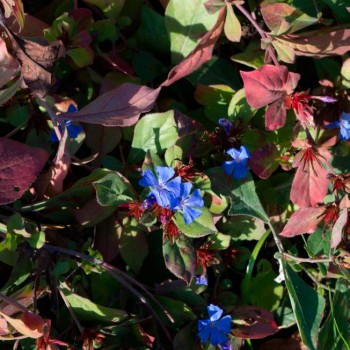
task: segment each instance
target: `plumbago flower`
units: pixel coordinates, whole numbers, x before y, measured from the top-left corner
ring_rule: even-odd
[[[227,136],[231,135],[230,134],[231,128],[232,128],[232,124],[229,120],[225,118],[221,118],[220,120],[219,118],[218,124],[222,126]]]
[[[146,200],[141,204],[140,209],[143,211],[151,207],[156,203],[164,210],[162,211],[158,210],[159,218],[163,225],[166,225],[172,222],[171,217],[174,209],[182,212],[184,216],[184,220],[187,225],[191,223],[195,218],[199,217],[202,213],[198,208],[203,207],[204,203],[199,189],[194,190],[191,195],[192,184],[188,182],[184,183],[181,182],[181,177],[176,175],[175,170],[170,167],[157,166],[156,170],[158,177],[156,177],[152,171],[148,169],[144,172],[142,177],[139,182],[140,185],[146,187],[151,187],[151,190]],[[167,215],[163,214],[166,209]],[[167,219],[163,219],[166,215]]]
[[[333,128],[337,127],[340,128],[339,135],[339,139],[342,140],[349,140],[350,138],[350,113],[346,113],[344,111],[341,115],[340,120],[335,122],[333,122],[327,125],[326,128]]]
[[[168,167],[156,166],[156,172],[158,176],[157,178],[152,171],[148,169],[144,171],[143,176],[140,180],[139,184],[144,187],[152,187],[150,195],[154,195],[159,206],[165,208],[170,205],[170,201],[173,196],[177,197],[180,196],[181,190],[180,186],[181,182],[180,176],[174,177],[175,171],[172,167]]]
[[[68,135],[71,139],[76,139],[80,133],[83,129],[81,126],[72,124],[72,120],[66,120],[64,122],[67,129]],[[51,134],[50,137],[50,141],[55,142],[59,142],[59,140],[54,130]],[[67,112],[73,113],[77,111],[76,107],[72,104],[70,104],[68,108]],[[58,125],[59,129],[62,135],[63,130],[61,125]]]
[[[229,339],[228,335],[231,331],[231,316],[227,315],[221,318],[223,310],[217,306],[210,304],[207,309],[209,315],[209,319],[205,320],[198,320],[198,332],[197,334],[203,344],[210,340],[210,344],[215,345],[213,346],[220,345],[226,346]]]
[[[180,187],[181,189],[180,196],[172,198],[170,202],[170,210],[178,210],[182,211],[184,216],[184,220],[187,225],[191,223],[195,218],[199,217],[203,213],[195,207],[199,208],[203,207],[204,203],[199,189],[194,190],[190,196],[190,192],[192,188],[192,184],[187,182],[188,183],[181,183]]]
[[[229,149],[226,153],[230,155],[233,159],[234,160],[224,162],[223,166],[224,170],[227,175],[231,175],[232,174],[234,179],[242,179],[247,177],[247,173],[249,169],[248,165],[247,164],[249,157],[250,159],[250,154],[248,150],[245,146],[241,146],[239,150],[238,150],[234,148]]]

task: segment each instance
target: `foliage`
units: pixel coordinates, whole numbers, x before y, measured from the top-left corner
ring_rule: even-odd
[[[350,348],[349,268],[350,118],[349,90],[350,86],[350,14],[348,1],[250,0],[84,0],[44,1],[0,0],[0,121],[2,125],[0,140],[0,337],[2,349],[42,350],[57,349],[244,349],[264,349],[299,339],[298,348],[337,350]]]

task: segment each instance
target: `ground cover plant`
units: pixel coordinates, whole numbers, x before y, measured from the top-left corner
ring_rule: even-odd
[[[350,184],[350,57],[350,2],[329,0],[263,0],[59,0],[0,0],[0,123],[0,331],[1,349],[41,350],[58,349],[211,349],[350,349],[350,290],[349,202]]]

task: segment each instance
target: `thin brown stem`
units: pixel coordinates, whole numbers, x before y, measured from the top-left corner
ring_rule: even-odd
[[[241,12],[250,22],[258,32],[262,39],[266,39],[270,36],[260,27],[256,21],[252,16],[242,5],[236,4],[235,5]],[[270,45],[267,47],[267,51],[275,65],[279,67],[279,63],[278,61],[275,53],[272,47]]]
[[[333,259],[331,258],[303,258],[294,256],[287,253],[283,253],[283,256],[288,259],[291,260],[302,263],[304,262],[307,263],[326,263],[333,262]]]

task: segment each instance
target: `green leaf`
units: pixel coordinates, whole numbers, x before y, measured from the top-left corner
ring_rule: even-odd
[[[172,242],[167,238],[163,235],[163,255],[166,267],[176,276],[184,280],[188,285],[191,281],[194,277],[196,269],[196,258],[197,260],[196,252],[191,243],[189,239],[185,236],[181,235]]]
[[[230,247],[231,237],[230,235],[223,234],[219,232],[218,233],[210,235],[208,239],[208,241],[210,244],[210,250],[224,250]]]
[[[183,152],[180,146],[175,145],[170,147],[166,150],[164,158],[167,165],[167,166],[175,168],[177,165],[181,165],[181,161],[183,157]]]
[[[138,273],[142,266],[144,261],[148,254],[148,246],[146,238],[144,232],[141,231],[138,222],[134,219],[124,218],[122,226],[122,230],[119,241],[119,247],[120,253],[123,259],[128,266],[136,273]]]
[[[66,55],[70,57],[78,68],[82,68],[87,66],[92,65],[94,57],[93,52],[91,48],[73,48],[66,51]]]
[[[142,6],[141,21],[139,28],[137,32],[137,37],[140,48],[159,55],[168,54],[170,50],[170,42],[167,33],[165,25],[164,17],[157,12],[146,6]]]
[[[149,151],[160,155],[164,153],[166,149],[174,145],[178,137],[178,132],[176,123],[174,117],[174,110],[167,111],[169,112],[149,114],[140,119],[138,123],[135,125],[134,136],[128,160],[129,163],[135,163],[143,160],[147,151]]]
[[[350,339],[350,326],[348,321],[350,317],[350,310],[348,300],[349,302],[350,295],[347,283],[344,283],[343,279],[338,280],[343,282],[345,288],[345,292],[341,292],[337,290],[333,298],[334,299],[329,301],[333,304],[333,308],[331,310],[320,331],[319,338],[319,349],[336,350],[349,349]],[[345,339],[347,342],[347,347],[344,346],[344,341]],[[339,332],[343,336],[344,340],[343,339],[339,336]]]
[[[125,0],[83,0],[84,2],[95,6],[98,8],[109,18],[116,20],[118,19],[123,8],[125,3]]]
[[[62,282],[60,289],[65,296],[70,305],[74,312],[81,320],[88,321],[98,321],[102,322],[113,323],[120,322],[128,318],[128,314],[123,310],[115,309],[99,305],[95,303],[84,297],[78,295],[69,290],[66,284]]]
[[[227,218],[223,223],[223,231],[228,232],[234,241],[238,241],[247,240],[249,241],[254,240],[258,240],[262,237],[266,230],[264,222],[260,219],[248,216],[242,215],[235,215]]]
[[[98,180],[93,183],[94,188],[95,186],[98,203],[103,206],[113,206],[132,201],[134,195],[131,189],[131,186],[126,179],[119,174],[115,172],[113,172]]]
[[[180,230],[183,233],[187,236],[193,238],[201,237],[218,232],[213,221],[212,215],[210,211],[205,207],[201,208],[197,208],[202,212],[202,215],[193,220],[188,226],[185,222],[182,213],[178,212],[175,214],[173,219],[175,224]]]
[[[172,64],[176,64],[183,60],[197,45],[202,37],[213,27],[218,17],[218,13],[209,16],[204,6],[205,0],[186,0],[186,6],[184,6],[183,0],[170,0],[165,13],[165,25],[170,38],[172,59]]]
[[[226,36],[230,41],[235,42],[239,42],[241,38],[242,33],[241,26],[240,22],[234,12],[233,5],[229,3],[226,3],[227,7],[227,11],[226,16],[224,27],[224,32]]]
[[[261,48],[261,46],[259,42],[254,41],[250,41],[244,51],[240,53],[234,55],[229,58],[234,61],[240,63],[249,67],[257,69],[264,65],[264,52]]]
[[[94,35],[94,42],[99,43],[105,41],[105,40],[116,41],[117,37],[117,33],[114,21],[110,19],[103,19],[105,20],[100,20],[95,22],[91,24],[89,28],[89,32],[93,35]]]
[[[230,118],[230,120],[234,121],[241,120],[246,124],[252,119],[255,114],[256,114],[257,110],[253,109],[247,102],[244,89],[243,88],[239,90],[233,95],[229,104],[228,110],[228,114]]]
[[[311,350],[317,350],[317,339],[320,325],[325,307],[325,300],[312,288],[305,283],[287,263],[283,262],[285,276],[285,280],[292,307],[303,343]]]

